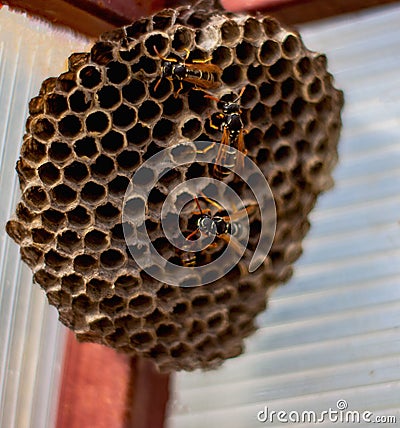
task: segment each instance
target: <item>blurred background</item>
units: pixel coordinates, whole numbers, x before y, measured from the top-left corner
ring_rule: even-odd
[[[375,415],[392,415],[400,422],[400,65],[400,2],[379,6],[374,2],[331,2],[264,1],[264,7],[283,21],[297,26],[307,47],[327,54],[329,70],[335,77],[336,87],[344,90],[345,101],[339,163],[334,172],[335,187],[320,198],[310,218],[312,227],[303,244],[304,253],[296,264],[294,278],[273,293],[268,309],[258,318],[259,330],[247,340],[245,354],[227,362],[217,371],[174,374],[169,380],[169,396],[157,397],[150,392],[166,386],[143,362],[133,362],[97,348],[89,355],[98,357],[97,373],[91,372],[87,359],[57,320],[56,310],[48,306],[41,288],[32,285],[31,271],[19,261],[18,247],[5,235],[4,226],[14,209],[18,196],[17,178],[14,168],[20,149],[29,100],[38,93],[42,79],[64,72],[69,53],[88,50],[96,34],[127,21],[160,5],[138,6],[136,11],[115,9],[113,19],[108,19],[105,12],[90,12],[86,6],[89,2],[60,2],[72,7],[87,25],[84,36],[76,20],[75,32],[3,7],[0,11],[0,190],[1,197],[0,231],[0,427],[86,427],[183,428],[217,427],[246,428],[261,426],[256,415],[266,407],[274,411],[334,410],[338,400],[347,400],[348,410],[371,411]],[[91,413],[67,397],[100,397],[108,383],[103,412],[113,408],[116,414],[95,422],[96,413],[103,414],[99,407]],[[102,382],[102,367],[114,362],[117,371],[123,383]],[[165,406],[165,424],[148,416],[159,406]],[[74,362],[87,368],[68,377],[68,369]],[[46,19],[72,27],[51,12]],[[92,426],[79,418],[92,413]],[[126,408],[140,416],[126,419]],[[358,10],[360,3],[374,7]],[[141,394],[148,399],[138,407]],[[49,12],[54,2],[49,2],[44,14]],[[230,7],[237,11],[237,3],[231,2]]]

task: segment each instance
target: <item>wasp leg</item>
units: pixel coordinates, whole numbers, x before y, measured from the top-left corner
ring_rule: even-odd
[[[179,81],[180,85],[180,86],[178,90],[175,94],[175,96],[174,94],[175,98],[177,98],[179,94],[183,89],[183,84],[181,80]]]
[[[196,154],[205,154],[209,151],[214,147],[215,147],[216,142],[215,144],[215,142],[210,142],[210,144],[208,146],[201,150],[197,150]]]
[[[201,191],[201,196],[210,204],[217,208],[219,211],[223,211],[225,210],[224,207],[217,202],[209,198],[202,192]]]
[[[198,59],[192,60],[192,63],[207,63],[211,61],[212,59],[212,57],[209,57],[205,59]]]

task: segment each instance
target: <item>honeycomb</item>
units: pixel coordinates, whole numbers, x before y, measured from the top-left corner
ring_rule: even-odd
[[[151,358],[162,371],[216,368],[226,359],[243,353],[243,339],[255,330],[254,317],[264,309],[270,290],[291,278],[293,264],[302,252],[302,240],[309,229],[308,215],[319,193],[332,186],[331,172],[337,160],[337,146],[341,125],[342,92],[335,89],[325,56],[308,50],[297,32],[284,27],[272,17],[229,14],[211,3],[201,2],[195,6],[167,9],[101,36],[89,52],[71,54],[66,73],[44,80],[38,96],[29,101],[29,114],[17,169],[22,194],[14,216],[7,224],[7,232],[20,246],[21,257],[33,271],[35,280],[46,293],[49,303],[57,308],[61,322],[74,331],[78,340],[104,344],[124,353]],[[191,52],[187,61],[211,58],[211,63],[221,68],[221,85],[209,92],[216,98],[234,97],[245,87],[241,100],[247,156],[259,166],[271,187],[276,204],[277,222],[275,238],[265,263],[253,274],[245,273],[237,266],[221,279],[201,287],[175,287],[156,280],[138,267],[125,243],[122,219],[122,201],[132,175],[143,162],[166,147],[188,141],[221,141],[221,131],[210,126],[210,118],[218,112],[218,103],[186,81],[178,95],[179,82],[164,78],[160,80],[162,62],[154,48],[164,57],[182,58],[187,50]],[[189,178],[212,176],[212,169],[201,163],[193,163],[170,172],[151,190],[147,203],[146,227],[155,248],[172,259],[177,255],[166,241],[159,224],[161,206],[171,189]],[[231,176],[226,183],[246,201],[249,197],[249,186]],[[250,250],[258,238],[260,217],[259,212],[250,218]],[[190,225],[190,209],[181,223]]]

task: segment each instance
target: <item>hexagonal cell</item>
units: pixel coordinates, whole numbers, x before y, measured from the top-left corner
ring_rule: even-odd
[[[88,111],[92,107],[93,99],[90,93],[84,90],[77,89],[71,93],[68,98],[69,108],[70,106],[71,111],[78,113],[82,113]]]
[[[82,243],[80,235],[76,231],[67,230],[60,234],[57,238],[57,248],[58,248],[66,253],[73,254],[82,247]]]
[[[79,293],[85,291],[85,282],[81,275],[74,274],[70,274],[70,275],[63,276],[61,280],[61,286],[63,290],[72,295],[78,294]]]
[[[27,206],[34,211],[41,211],[47,208],[49,204],[49,200],[47,192],[43,188],[39,186],[32,186],[26,188],[23,193],[22,197]]]
[[[153,296],[147,293],[142,293],[134,296],[130,299],[129,304],[129,309],[137,316],[142,316],[150,314],[154,310],[155,306],[155,302]]]
[[[84,67],[78,72],[78,76],[81,86],[88,89],[93,89],[98,86],[99,86],[102,81],[103,78],[100,69],[93,65],[88,65]]]

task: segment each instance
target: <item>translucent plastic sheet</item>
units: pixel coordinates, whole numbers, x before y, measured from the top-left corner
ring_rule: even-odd
[[[84,49],[88,42],[71,34],[56,31],[51,27],[43,23],[9,11],[4,6],[0,11],[0,191],[1,198],[0,215],[0,426],[6,428],[16,427],[21,428],[29,427],[38,428],[53,427],[56,414],[61,363],[64,349],[64,331],[57,319],[56,309],[48,307],[44,294],[38,286],[32,286],[32,273],[20,260],[18,246],[5,234],[4,225],[14,210],[19,190],[15,170],[15,164],[18,158],[27,115],[29,99],[38,94],[42,80],[65,70],[67,56],[73,51]]]

